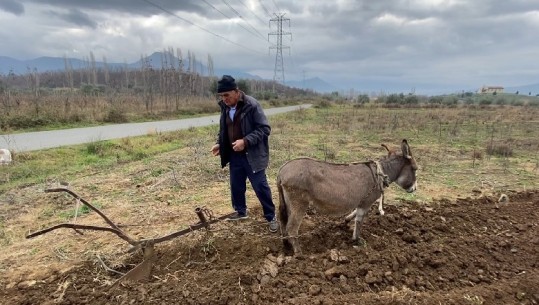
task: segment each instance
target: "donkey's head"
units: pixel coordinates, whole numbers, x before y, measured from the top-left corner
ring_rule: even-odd
[[[395,182],[409,193],[415,191],[417,187],[416,174],[418,167],[415,160],[412,155],[411,151],[406,139],[403,139],[401,146],[402,154],[398,154],[393,150],[388,149],[387,146],[383,145],[388,151],[388,157],[385,159],[389,161],[389,166],[384,168],[391,181]]]

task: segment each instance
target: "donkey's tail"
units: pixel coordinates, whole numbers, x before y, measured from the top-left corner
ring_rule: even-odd
[[[281,232],[283,239],[283,244],[285,248],[285,250],[289,250],[293,248],[291,244],[288,240],[287,238],[288,234],[286,229],[288,221],[288,209],[286,201],[284,195],[284,191],[281,182],[280,176],[278,174],[277,181],[277,185],[279,196],[279,217]]]
[[[279,196],[279,218],[281,225],[282,230],[283,234],[285,232],[284,228],[285,228],[288,222],[288,210],[285,198],[284,197],[284,193],[280,178],[278,175],[277,180],[277,185]]]

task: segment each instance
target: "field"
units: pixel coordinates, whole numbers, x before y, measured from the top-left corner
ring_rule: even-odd
[[[0,181],[9,186],[0,192],[0,270],[1,304],[539,304],[539,132],[539,110],[533,107],[398,108],[394,109],[332,105],[272,117],[271,160],[268,176],[276,199],[275,178],[279,167],[287,160],[300,156],[308,156],[339,163],[376,159],[386,154],[380,143],[395,147],[406,137],[419,164],[417,192],[409,195],[393,184],[386,190],[385,215],[378,215],[374,206],[361,229],[364,245],[351,242],[351,227],[340,218],[329,218],[311,211],[300,229],[304,258],[284,256],[279,235],[269,233],[254,194],[248,190],[248,204],[253,218],[240,223],[217,222],[209,232],[203,229],[157,245],[151,278],[146,282],[125,282],[113,287],[121,272],[126,272],[142,261],[142,253],[128,253],[129,245],[112,233],[88,231],[81,235],[70,229],[59,229],[31,239],[24,238],[29,233],[64,222],[104,226],[101,218],[64,193],[44,193],[46,188],[67,187],[97,207],[135,239],[160,237],[198,222],[194,209],[201,206],[210,209],[215,217],[229,213],[228,173],[209,152],[217,130],[213,127],[190,130],[39,152],[17,154],[15,165],[0,168]],[[508,201],[498,203],[501,194],[507,195]]]

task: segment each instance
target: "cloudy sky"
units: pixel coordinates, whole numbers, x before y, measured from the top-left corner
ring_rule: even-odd
[[[281,0],[0,0],[0,56],[7,56],[22,60],[45,56],[83,58],[93,52],[97,61],[105,57],[108,62],[134,62],[144,55],[170,48],[193,52],[198,60],[204,61],[210,54],[216,69],[236,69],[273,80],[276,54],[270,47],[275,45],[277,36],[267,34],[278,32],[277,22],[270,22],[271,18],[284,14],[283,32],[292,34],[283,36],[283,45],[291,47],[283,50],[285,80],[318,77],[340,88],[364,91],[406,92],[453,91],[476,89],[484,85],[514,86],[539,83],[539,0],[533,0]]]

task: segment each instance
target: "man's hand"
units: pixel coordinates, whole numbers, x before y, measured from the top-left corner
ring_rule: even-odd
[[[245,148],[245,141],[243,139],[239,139],[232,143],[232,147],[234,151],[239,152],[244,150]]]
[[[215,144],[211,149],[211,151],[214,156],[218,156],[220,154],[219,150],[220,146],[219,144]]]

